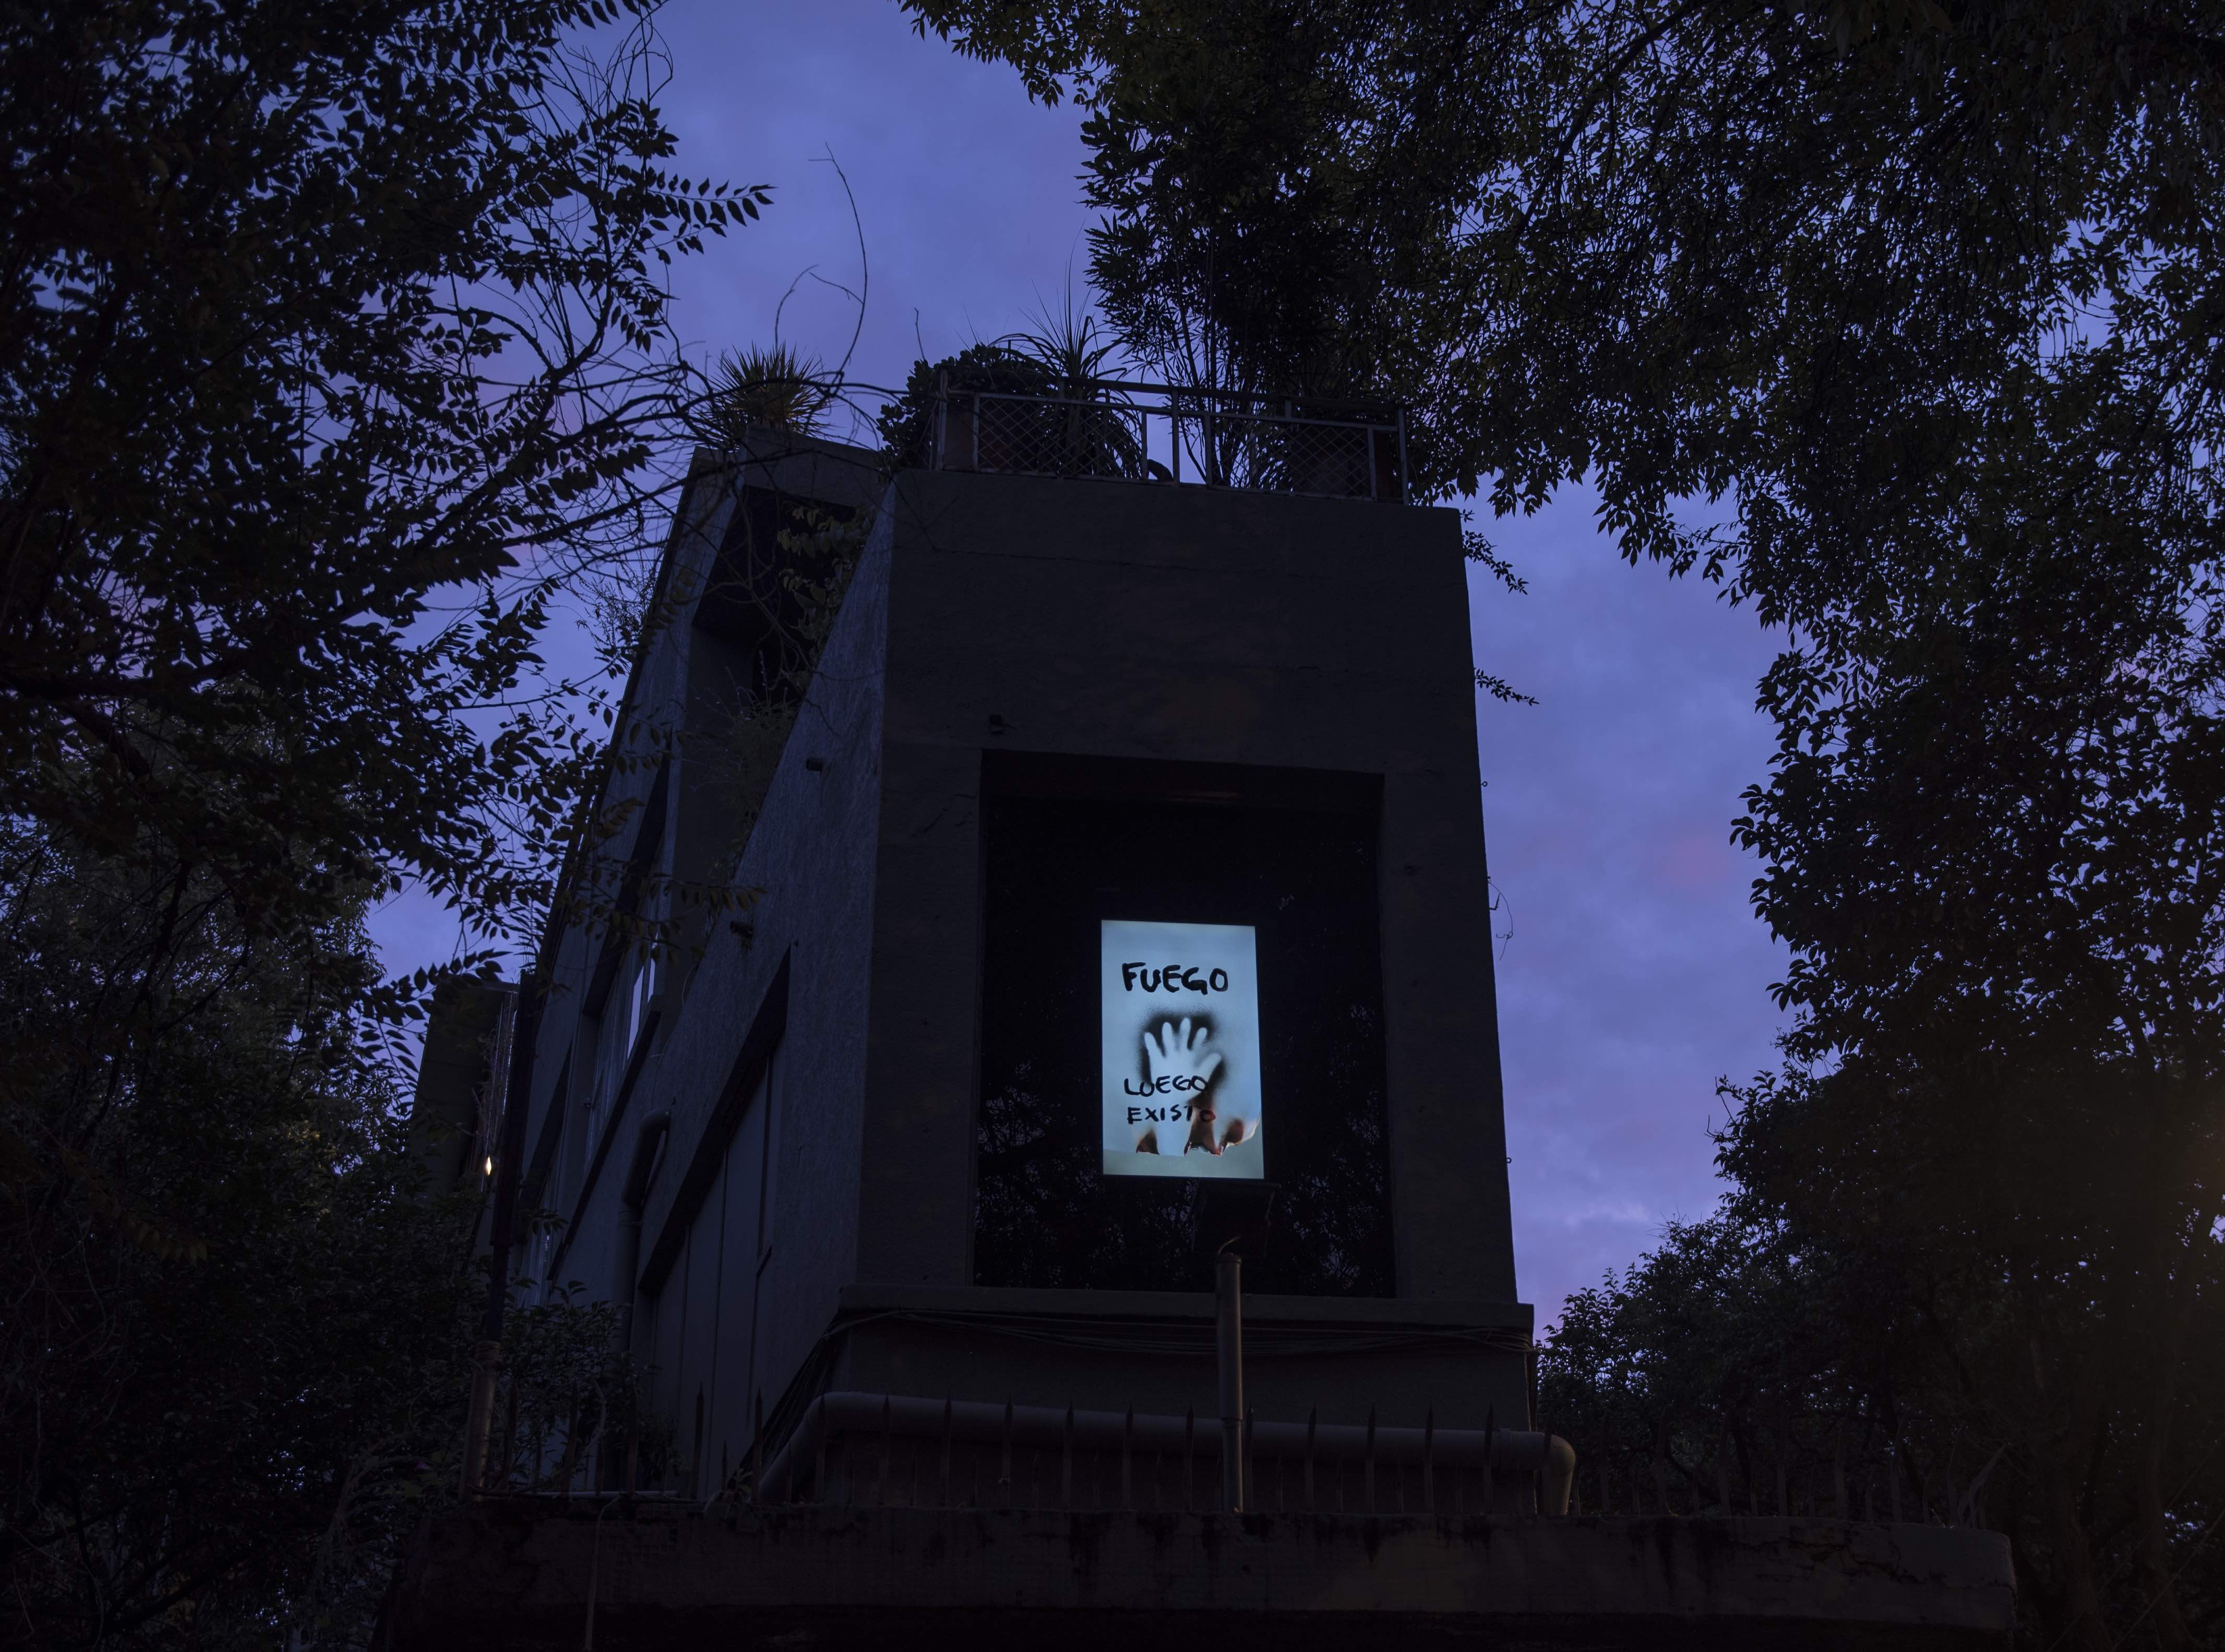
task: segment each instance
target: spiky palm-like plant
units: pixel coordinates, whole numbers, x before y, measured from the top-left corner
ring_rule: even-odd
[[[698,420],[700,436],[706,444],[728,452],[739,447],[750,429],[768,429],[801,434],[815,434],[822,425],[838,395],[839,386],[818,358],[802,357],[785,342],[723,354],[710,372],[710,389],[703,401]]]

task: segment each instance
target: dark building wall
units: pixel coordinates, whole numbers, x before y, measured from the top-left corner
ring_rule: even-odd
[[[1251,493],[1085,481],[908,472],[892,488],[888,701],[858,1278],[896,1283],[968,1283],[980,938],[979,756],[986,749],[1379,773],[1383,972],[1398,1295],[1507,1301],[1514,1295],[1462,547],[1455,514]]]
[[[1023,1503],[1030,1487],[953,1487],[963,1513],[935,1507],[938,1477],[897,1469],[887,1501],[930,1506],[725,1509],[488,1501],[440,1516],[401,1577],[379,1647],[483,1652],[570,1644],[591,1617],[596,1646],[669,1651],[802,1644],[832,1652],[942,1643],[987,1652],[1055,1645],[1065,1652],[1345,1652],[1347,1648],[1605,1652],[2007,1652],[2017,1617],[2010,1540],[1994,1531],[1804,1519],[1475,1519],[1436,1515],[1074,1513]],[[867,1440],[857,1476],[861,1494],[878,1501],[879,1453]]]
[[[840,1286],[854,1277],[869,951],[873,928],[872,847],[880,816],[880,715],[889,536],[869,535],[807,698],[758,803],[758,813],[732,877],[747,906],[707,931],[701,957],[675,970],[643,1105],[670,1108],[673,1122],[641,1216],[642,1301],[637,1317],[637,1351],[656,1365],[651,1393],[684,1434],[692,1432],[694,1392],[707,1389],[707,1462],[723,1440],[734,1457],[745,1446],[758,1398],[770,1406],[833,1318]],[[710,1240],[732,1191],[707,1172],[726,1159],[759,1077],[751,1037],[777,989],[780,1029],[777,1081],[763,1104],[773,1110],[768,1214],[773,1241],[763,1272],[750,1279],[706,1264]],[[854,494],[876,477],[840,452],[800,454],[749,474],[807,496]],[[703,1347],[736,1345],[730,1320],[749,1319],[739,1378],[730,1359],[707,1387]],[[688,631],[692,668],[727,673],[728,652]],[[616,1183],[586,1219],[616,1241]]]
[[[653,1260],[698,1213],[681,1204],[686,1168],[725,1144],[706,1137],[722,1098],[751,1075],[735,1070],[748,1032],[783,965],[788,972],[771,1214],[777,1235],[759,1309],[762,1367],[792,1372],[832,1318],[840,1287],[855,1277],[865,1057],[876,887],[870,870],[882,811],[879,753],[881,659],[885,617],[887,541],[884,534],[867,542],[815,681],[765,799],[735,881],[752,896],[743,938],[730,925],[715,931],[674,1013],[656,1081],[675,1114],[666,1159],[643,1212],[644,1256]],[[652,1280],[662,1300],[674,1295],[663,1280]]]
[[[599,1296],[613,1292],[612,1250],[618,1222],[614,1184],[626,1167],[609,1165],[624,1149],[619,1136],[646,1107],[658,1034],[669,1034],[672,1016],[663,1012],[641,1049],[615,1054],[606,996],[620,959],[606,927],[574,922],[550,937],[542,1009],[527,1086],[526,1162],[521,1166],[521,1217],[554,1217],[561,1226],[541,1221],[511,1265],[539,1287],[574,1281]],[[637,663],[622,699],[627,716],[612,741],[612,765],[592,806],[599,819],[618,822],[617,832],[575,853],[572,873],[607,905],[631,864],[660,875],[670,870],[680,812],[670,806],[675,769],[684,801],[688,765],[657,748],[684,716],[692,653],[684,621],[663,628]],[[700,458],[675,512],[658,583],[660,593],[699,587],[732,511],[728,473]],[[603,1068],[638,1053],[633,1084],[601,1088]]]
[[[979,1289],[960,1291],[861,1284],[846,1288],[841,1302],[851,1329],[827,1386],[856,1391],[1000,1400],[1176,1415],[1194,1408],[1203,1427],[1214,1415],[1212,1296],[1201,1293]],[[1245,1403],[1265,1419],[1360,1426],[1373,1414],[1387,1427],[1526,1427],[1529,1418],[1518,1357],[1532,1330],[1529,1308],[1514,1303],[1279,1296],[1245,1293]]]
[[[643,861],[658,884],[716,875],[738,841],[738,804],[758,816],[728,881],[744,904],[681,924],[684,945],[662,960],[650,1022],[624,1066],[631,1079],[586,1106],[596,1068],[615,1064],[610,938],[593,925],[574,925],[556,935],[529,1100],[526,1204],[554,1218],[516,1263],[538,1289],[570,1283],[591,1297],[627,1301],[642,1279],[632,1327],[656,1407],[686,1434],[713,1348],[733,1352],[735,1314],[762,1315],[763,1358],[738,1363],[790,1374],[827,1323],[840,1282],[853,1275],[866,948],[872,931],[872,845],[877,825],[881,601],[869,548],[798,725],[811,733],[775,749],[770,769],[739,799],[721,738],[747,677],[726,624],[696,625],[699,597],[722,588],[719,567],[745,485],[868,513],[884,488],[871,454],[798,440],[742,466],[701,456],[673,526],[659,592],[669,605],[628,683],[612,766],[596,805],[607,818],[631,810],[584,871],[612,889],[624,865]],[[777,1246],[758,1302],[754,1281],[721,1280],[713,1242],[727,1193],[719,1179],[755,1081],[746,1046],[778,979],[786,981],[783,1092],[770,1102],[783,1115],[774,1220],[792,1238]],[[669,1110],[636,1239],[621,1195],[646,1123]],[[735,1432],[750,1409],[747,1388],[723,1396],[712,1385],[709,1424]]]
[[[437,1197],[484,1184],[482,1163],[493,1149],[493,1124],[506,1072],[510,1022],[516,998],[514,985],[459,977],[442,982],[434,993],[427,1023],[409,1120],[409,1151],[426,1170],[426,1192]]]
[[[863,453],[806,442],[697,483],[675,533],[668,579],[684,598],[637,669],[627,706],[649,725],[688,732],[667,761],[620,765],[605,801],[631,797],[656,832],[611,845],[692,877],[717,864],[734,802],[716,774],[715,727],[735,703],[732,616],[700,627],[688,603],[732,531],[738,484],[864,509],[872,524],[795,729],[746,806],[756,813],[732,877],[748,909],[697,927],[700,954],[669,960],[629,1086],[590,1117],[576,1104],[605,1020],[593,1014],[603,943],[581,933],[563,937],[535,1073],[533,1139],[549,1130],[567,1060],[577,1170],[557,1175],[544,1203],[566,1220],[553,1275],[623,1301],[637,1282],[633,1344],[688,1458],[701,1392],[704,1473],[744,1456],[755,1408],[827,1383],[960,1385],[990,1397],[1171,1404],[1198,1377],[1193,1356],[1092,1357],[1008,1335],[1012,1313],[1068,1320],[1107,1308],[1106,1293],[979,1288],[971,1253],[981,1018],[984,763],[1043,755],[1079,767],[1146,763],[1183,773],[1303,771],[1356,784],[1378,822],[1382,1035],[1396,1299],[1311,1334],[1303,1305],[1262,1303],[1284,1321],[1284,1343],[1328,1350],[1261,1376],[1261,1401],[1286,1409],[1310,1393],[1334,1413],[1436,1414],[1448,1427],[1522,1417],[1528,1311],[1514,1300],[1461,534],[1453,513],[1182,487],[910,472],[884,489]],[[733,1184],[763,1175],[771,1244],[755,1277],[726,1228],[753,1193]],[[669,1110],[635,1240],[621,1195],[647,1120]],[[1093,1370],[1094,1391],[1062,1391]]]

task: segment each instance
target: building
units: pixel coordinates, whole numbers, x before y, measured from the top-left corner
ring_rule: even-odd
[[[1184,484],[1105,404],[946,395],[924,465],[886,472],[880,454],[769,434],[742,454],[701,456],[675,516],[649,644],[627,692],[605,794],[510,1060],[508,1195],[538,1226],[493,1212],[527,1279],[617,1304],[657,1445],[610,1429],[564,1457],[560,1484],[628,1560],[586,1595],[653,1640],[686,1595],[701,1634],[939,1604],[993,1639],[998,1601],[1183,1614],[1252,1606],[1225,1560],[1169,1565],[1161,1520],[1239,1520],[1291,1575],[1331,1580],[1378,1565],[1382,1520],[1450,1532],[1367,1610],[1458,1616],[1493,1533],[1524,1529],[1568,1564],[1529,1620],[1616,1587],[1569,1545],[1569,1453],[1531,1416],[1531,1308],[1518,1301],[1511,1234],[1463,539],[1456,514],[1398,503],[1396,420],[1362,413],[1258,421],[1237,431],[1258,487]],[[1081,1515],[1114,1522],[1089,1543],[1133,1546],[1130,1593],[1027,1592],[975,1537],[958,1594],[910,1519],[961,1510],[1011,1522],[1004,1549],[1071,1542]],[[536,1544],[573,1586],[569,1515],[491,1497],[423,1557],[404,1593],[422,1632]],[[1925,1565],[1877,1535],[1859,1562],[1843,1534],[1835,1551],[1900,1628],[1930,1612],[1950,1644],[1986,1644],[2006,1623],[2006,1551],[1969,1549],[1953,1599],[1908,1583]],[[1692,1578],[1782,1575],[1799,1541],[1775,1530],[1647,1562],[1628,1621],[1659,1625],[1669,1596],[1738,1616]],[[1216,1257],[1242,1256],[1241,1402],[1216,1345]],[[815,1513],[834,1506],[900,1525],[840,1529],[888,1560],[864,1592]],[[701,1541],[707,1594],[671,1583],[671,1554]],[[779,1593],[818,1565],[851,1580],[801,1601]],[[1285,1585],[1277,1622],[1322,1603]]]

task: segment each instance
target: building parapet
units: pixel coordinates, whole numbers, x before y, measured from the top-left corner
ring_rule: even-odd
[[[606,1651],[791,1644],[822,1649],[963,1644],[981,1652],[1055,1642],[1063,1652],[1150,1645],[1155,1652],[1305,1652],[1366,1644],[1765,1652],[1823,1647],[1846,1651],[1995,1652],[2008,1646],[2014,1601],[2008,1541],[2000,1534],[1962,1529],[1772,1518],[1639,1520],[927,1510],[905,1508],[697,1506],[619,1497],[605,1501],[485,1500],[434,1522],[391,1598],[380,1644],[434,1652],[588,1644]]]

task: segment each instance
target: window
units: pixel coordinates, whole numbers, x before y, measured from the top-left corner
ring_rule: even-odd
[[[621,1064],[631,1060],[634,1046],[645,1027],[657,984],[658,971],[656,959],[653,953],[635,971],[626,997],[624,1035],[621,1042],[623,1053],[618,1057]]]
[[[1192,1290],[1212,1288],[1208,1228],[1240,1189],[1224,1179],[1106,1174],[1100,979],[1106,924],[1239,927],[1257,946],[1256,1082],[1271,1123],[1244,1151],[1264,1155],[1264,1180],[1277,1189],[1273,1235],[1265,1256],[1246,1263],[1248,1288],[1303,1294],[1393,1294],[1374,813],[992,794],[982,804],[986,862],[980,1112],[978,1116],[973,1276],[979,1285]],[[1162,1155],[1180,1150],[1179,1136],[1152,1144]]]

